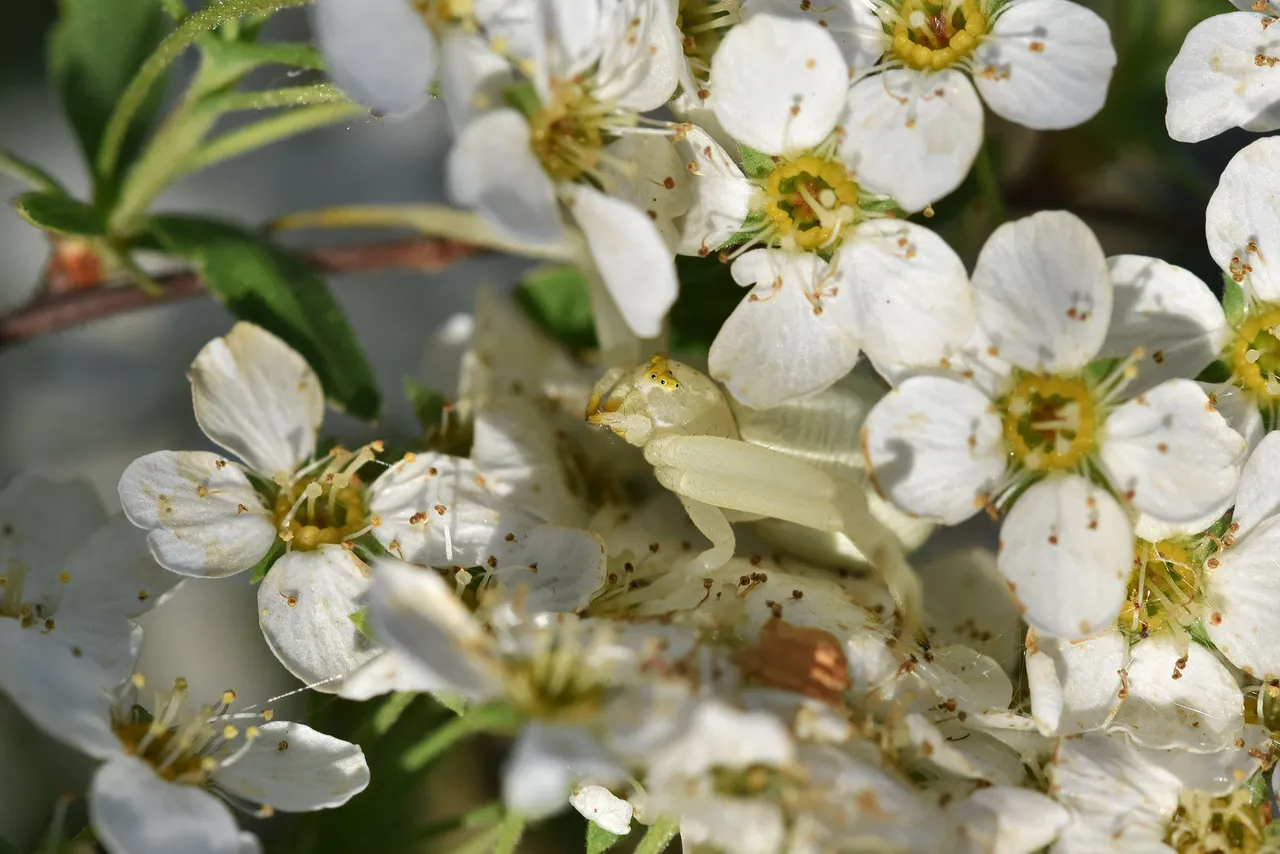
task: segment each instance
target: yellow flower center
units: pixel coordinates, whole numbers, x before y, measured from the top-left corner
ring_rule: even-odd
[[[1228,344],[1225,355],[1234,377],[1243,389],[1262,403],[1272,403],[1280,401],[1280,308],[1269,308],[1249,317],[1237,331]]]
[[[1188,791],[1181,794],[1179,806],[1170,823],[1167,843],[1180,854],[1254,854],[1262,850],[1269,818],[1269,804],[1266,799],[1254,807],[1249,787],[1243,787],[1224,797],[1215,797]]]
[[[816,250],[832,248],[839,240],[845,228],[857,220],[859,188],[841,163],[825,160],[813,154],[780,163],[766,178],[763,186],[765,214],[782,244],[793,243],[801,249]]]
[[[411,0],[411,4],[431,31],[438,35],[447,29],[454,27],[475,28],[474,0]]]
[[[598,713],[603,701],[608,674],[595,665],[593,653],[594,645],[590,638],[580,638],[580,625],[569,622],[554,636],[541,638],[534,643],[542,648],[533,650],[529,656],[509,664],[507,672],[507,698],[517,708],[532,718],[564,722],[580,722],[590,720]]]
[[[1075,469],[1092,454],[1096,447],[1098,411],[1091,391],[1081,379],[1047,375],[1024,375],[1002,402],[1004,436],[1016,460],[1028,469],[1042,471]]]
[[[677,13],[676,26],[681,31],[683,52],[696,80],[704,85],[709,79],[712,59],[726,33],[728,28],[742,21],[739,0],[680,0]],[[709,92],[703,88],[697,93],[704,99],[709,96]]]
[[[605,121],[609,113],[593,96],[582,82],[558,81],[553,84],[549,101],[538,106],[530,115],[531,146],[546,172],[555,180],[571,181],[596,170],[602,159],[602,148],[605,143]]]
[[[988,30],[988,22],[981,10],[980,0],[905,0],[891,29],[893,54],[906,65],[921,70],[941,70],[970,55]]]
[[[1144,637],[1170,625],[1188,626],[1195,618],[1188,607],[1200,600],[1202,589],[1199,563],[1184,545],[1168,540],[1154,543],[1138,540],[1135,550],[1134,566],[1128,581],[1125,605],[1118,620],[1118,627],[1123,631]]]
[[[290,487],[281,489],[275,498],[274,517],[282,536],[290,542],[291,548],[306,551],[315,549],[324,544],[339,544],[356,534],[367,525],[364,487],[354,478],[348,483],[341,479],[322,475],[301,479]]]

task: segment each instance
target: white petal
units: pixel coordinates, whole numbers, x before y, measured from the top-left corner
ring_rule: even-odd
[[[327,68],[337,84],[354,99],[381,113],[405,113],[428,101],[428,91],[436,70],[437,54],[435,39],[414,7],[403,0],[317,0],[312,17],[316,40],[325,57]]]
[[[891,41],[869,4],[854,2],[808,4],[787,0],[750,0],[742,5],[741,13],[746,20],[763,13],[818,25],[831,35],[840,48],[851,73],[864,73],[875,64],[891,45]]]
[[[1171,632],[1158,632],[1134,645],[1126,668],[1128,694],[1110,725],[1111,729],[1126,732],[1137,745],[1157,749],[1178,748],[1195,752],[1215,752],[1231,746],[1244,723],[1240,690],[1230,672],[1211,652],[1193,641],[1184,652]]]
[[[1190,379],[1172,379],[1118,407],[1109,415],[1101,430],[1101,457],[1115,489],[1126,496],[1138,509],[1160,520],[1175,523],[1221,515],[1234,500],[1246,448],[1245,441],[1210,404],[1203,390]]]
[[[1280,515],[1280,434],[1267,433],[1249,456],[1242,472],[1232,518],[1232,531],[1237,542],[1244,540],[1255,527],[1268,518]]]
[[[462,129],[449,153],[446,163],[446,178],[449,195],[455,203],[476,210],[504,235],[512,240],[534,244],[557,244],[563,242],[565,234],[553,183],[530,147],[530,129],[526,120],[514,109],[502,108],[481,115]]]
[[[841,289],[828,264],[814,254],[759,248],[737,258],[730,272],[740,285],[755,285],[720,328],[709,352],[709,373],[727,387],[738,401],[755,408],[765,408],[823,390],[852,370],[859,351],[848,292],[829,293],[831,288]]]
[[[659,335],[668,310],[675,301],[679,285],[671,250],[651,218],[637,207],[582,184],[573,184],[562,189],[571,215],[586,238],[588,249],[604,284],[630,329],[643,339]]]
[[[601,785],[589,785],[578,786],[569,798],[569,803],[587,820],[616,835],[625,835],[630,832],[633,808],[629,802],[614,795]]]
[[[687,729],[680,738],[650,756],[648,783],[659,789],[681,780],[699,777],[717,767],[740,770],[755,765],[780,766],[788,764],[794,758],[795,746],[784,724],[770,713],[741,711],[719,700],[709,699],[700,702]]]
[[[1123,669],[1128,655],[1128,642],[1120,632],[1112,630],[1092,638],[1071,642],[1049,637],[1028,637],[1026,660],[1027,680],[1031,695],[1031,713],[1040,732],[1045,735],[1071,735],[1101,728],[1110,718],[1119,704]]]
[[[199,787],[168,782],[160,778],[150,765],[136,758],[121,756],[108,762],[95,773],[88,799],[89,820],[97,837],[109,851],[131,854],[239,854],[242,850],[239,828],[229,808],[213,795]]]
[[[1002,425],[987,397],[970,385],[942,377],[922,376],[910,378],[886,395],[870,412],[863,427],[863,447],[872,481],[879,493],[907,512],[954,525],[977,512],[1005,471],[1008,461]]]
[[[123,511],[130,521],[149,532],[147,539],[153,556],[163,567],[177,573],[197,577],[223,577],[249,569],[269,551],[278,533],[259,495],[238,466],[213,453],[158,451],[135,460],[124,472],[119,483],[119,495]]]
[[[1105,491],[1076,475],[1052,475],[1030,487],[1019,497],[1002,524],[999,565],[1016,600],[1025,608],[1024,618],[1033,627],[1050,636],[1069,639],[1086,638],[1114,622],[1124,602],[1125,586],[1133,562],[1133,531],[1123,508]]]
[[[0,618],[0,688],[34,724],[50,736],[70,745],[96,759],[107,758],[119,752],[121,746],[110,724],[110,703],[107,692],[114,675],[105,672],[87,657],[76,656],[74,649],[55,636],[41,634],[38,627],[22,628],[17,620]]]
[[[1224,271],[1246,265],[1252,268],[1243,281],[1244,292],[1263,302],[1280,302],[1280,267],[1271,266],[1270,258],[1280,258],[1280,208],[1275,200],[1280,196],[1280,138],[1271,137],[1255,141],[1237,153],[1223,171],[1206,209],[1206,235],[1210,253]]]
[[[223,338],[214,339],[199,352],[188,371],[197,423],[210,439],[245,462],[250,469],[269,480],[280,474],[291,474],[314,454],[317,433],[324,416],[324,393],[317,376],[304,359],[280,339],[253,324],[240,322]]]
[[[623,0],[605,5],[610,9],[610,23],[594,38],[602,51],[594,72],[595,94],[600,101],[614,104],[623,110],[641,113],[658,109],[673,95],[677,85],[678,68],[687,62],[673,21],[657,22],[656,17],[668,11],[667,4],[653,0]],[[572,1],[564,4],[576,16],[580,16],[581,3]]]
[[[89,535],[106,521],[106,514],[92,486],[84,481],[56,482],[22,471],[8,483],[0,494],[0,547],[4,552],[5,567],[18,564],[26,568],[23,591],[26,601],[42,599],[59,591],[59,577],[71,555]]]
[[[85,540],[68,559],[64,570],[68,579],[57,608],[59,621],[81,615],[110,615],[120,617],[135,617],[163,603],[181,580],[179,576],[160,568],[147,550],[145,539],[124,515],[118,513]]]
[[[972,333],[975,320],[974,296],[962,261],[940,236],[914,223],[873,220],[860,225],[845,241],[837,256],[854,300],[854,316],[862,346],[878,372],[894,381],[914,370],[936,368],[965,343]]]
[[[981,780],[995,784],[1015,784],[1021,781],[1025,773],[1021,763],[1015,754],[986,733],[967,730],[953,722],[940,726],[932,723],[921,713],[908,713],[904,719],[906,736],[928,764],[966,779]]]
[[[608,564],[604,541],[597,535],[586,530],[543,524],[518,541],[520,546],[508,555],[503,566],[493,573],[505,586],[517,590],[516,599],[526,611],[570,612],[585,608],[605,584]]]
[[[1028,371],[1071,373],[1079,370],[1096,357],[1103,343],[1112,313],[1113,291],[1106,259],[1096,238],[1087,225],[1072,214],[1054,211],[1040,213],[999,226],[981,250],[973,275],[979,322],[1002,358]]]
[[[1231,128],[1251,125],[1260,117],[1269,113],[1280,100],[1280,82],[1268,64],[1254,61],[1257,56],[1275,56],[1280,50],[1280,34],[1269,28],[1267,16],[1254,12],[1238,12],[1216,15],[1201,22],[1188,33],[1166,76],[1167,107],[1166,122],[1168,133],[1173,139],[1184,142],[1199,142]],[[1273,129],[1278,125],[1271,122],[1251,129],[1260,131]]]
[[[681,227],[681,240],[677,250],[680,254],[704,256],[719,248],[740,230],[749,212],[754,188],[731,157],[719,143],[701,128],[691,127],[676,144],[688,175],[689,207],[684,216]]]
[[[1221,305],[1205,283],[1188,271],[1155,258],[1133,255],[1120,255],[1108,259],[1114,290],[1114,306],[1110,325],[1100,356],[1128,357],[1139,346],[1145,352],[1138,364],[1138,376],[1125,390],[1130,395],[1152,388],[1167,379],[1178,377],[1193,378],[1217,358],[1227,340],[1229,332]]]
[[[559,811],[568,802],[575,784],[586,779],[608,782],[623,782],[627,775],[625,768],[615,759],[584,729],[569,725],[546,724],[534,722],[526,725],[512,749],[502,773],[502,801],[510,809],[536,819]]]
[[[503,89],[516,83],[516,77],[510,59],[494,51],[489,42],[481,34],[448,33],[440,42],[440,96],[448,113],[451,125],[456,132],[487,111],[506,105],[502,97]]]
[[[1009,707],[1014,689],[1006,673],[988,657],[962,645],[953,645],[931,649],[933,661],[918,662],[915,671],[922,681],[935,691],[940,698],[955,702],[958,708],[972,714],[981,714],[994,710],[1004,710]]]
[[[565,451],[565,442],[557,438],[553,426],[531,401],[513,398],[477,413],[473,422],[474,437],[471,455],[472,462],[492,493],[547,521],[568,525],[584,524],[586,520],[586,510],[567,485],[562,455]]]
[[[973,546],[962,549],[953,549],[914,565],[924,585],[924,600],[930,639],[935,644],[963,644],[994,659],[1007,674],[1017,669],[1022,650],[1020,616],[1009,597],[1002,577],[996,567],[995,554],[989,549]]]
[[[1233,547],[1217,554],[1219,564],[1209,575],[1205,598],[1205,610],[1210,613],[1204,621],[1207,634],[1227,659],[1253,677],[1267,681],[1280,676],[1280,646],[1275,641],[1275,627],[1280,608],[1280,573],[1276,573],[1276,556],[1280,551],[1280,518],[1268,517],[1259,523]]]
[[[423,566],[470,567],[501,564],[518,546],[518,540],[541,522],[536,516],[510,505],[490,492],[469,459],[426,453],[393,465],[370,486],[369,510],[379,521],[372,534],[395,556]]]
[[[259,621],[268,644],[285,668],[305,683],[316,683],[316,690],[332,694],[340,689],[340,678],[353,672],[376,653],[377,649],[358,629],[351,616],[363,608],[363,596],[368,586],[368,567],[350,552],[340,546],[326,544],[313,552],[292,551],[278,560],[258,586]]]
[[[833,131],[844,106],[844,95],[848,80],[848,67],[835,41],[817,25],[761,14],[730,29],[712,58],[709,103],[726,131],[738,141],[767,154],[793,154],[817,145]]]
[[[489,641],[480,625],[443,580],[433,571],[392,560],[378,560],[374,566],[374,578],[370,592],[370,617],[376,633],[383,642],[412,656],[423,669],[437,675],[440,688],[455,691],[469,698],[484,699],[496,695],[501,689],[500,673],[488,650]]]
[[[1261,413],[1251,395],[1246,394],[1235,384],[1228,382],[1219,384],[1207,383],[1198,383],[1230,426],[1244,437],[1249,455],[1256,448],[1266,432]]]
[[[1046,130],[1068,128],[1082,123],[1101,111],[1117,58],[1106,22],[1089,8],[1067,0],[1019,0],[1008,5],[996,19],[989,36],[981,41],[972,58],[976,86],[992,111],[1006,119],[1034,129]]]
[[[451,686],[445,683],[433,672],[421,666],[416,659],[397,648],[385,649],[342,680],[341,685],[337,693],[345,699],[361,701],[393,692],[434,693],[451,690]]]
[[[1061,806],[1040,792],[1008,786],[992,786],[975,791],[960,807],[959,815],[963,817],[965,838],[972,841],[977,850],[997,854],[1028,854],[1042,849],[1053,841],[1060,830],[1070,822],[1070,814]]]
[[[259,736],[232,762],[212,773],[212,780],[219,788],[253,803],[265,804],[283,812],[301,812],[340,806],[365,789],[369,781],[369,771],[361,747],[316,731],[303,724],[281,721],[273,721],[259,726]],[[234,742],[221,750],[222,756],[230,755],[240,745]]]
[[[1225,796],[1240,788],[1242,784],[1258,771],[1271,745],[1270,733],[1261,725],[1247,724],[1241,730],[1240,737],[1230,746],[1220,751],[1208,753],[1194,753],[1181,749],[1141,751],[1145,758],[1176,778],[1184,788],[1197,790],[1215,796]]]
[[[983,120],[981,101],[969,80],[957,71],[947,70],[925,76],[913,70],[894,69],[860,80],[847,93],[848,112],[839,146],[841,157],[856,172],[859,182],[869,191],[890,195],[908,211],[918,211],[954,191],[967,175],[982,144]]]

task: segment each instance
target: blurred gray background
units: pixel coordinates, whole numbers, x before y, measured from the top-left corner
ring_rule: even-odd
[[[185,369],[202,345],[230,328],[232,316],[207,298],[142,309],[0,351],[0,485],[25,468],[59,479],[84,478],[91,482],[110,511],[119,510],[115,484],[123,467],[150,450],[211,448],[194,421]],[[320,130],[220,165],[182,181],[161,199],[156,209],[218,215],[252,226],[292,211],[342,203],[442,200],[442,161],[448,142],[442,109],[434,103],[412,117],[392,120],[360,119]],[[325,428],[351,440],[412,433],[415,424],[400,392],[402,376],[420,374],[423,346],[437,325],[454,312],[468,310],[477,283],[505,284],[518,276],[520,261],[485,256],[433,275],[395,272],[344,277],[331,282],[377,374],[385,396],[386,417],[376,430],[333,414]],[[214,698],[228,686],[249,704],[295,690],[299,684],[276,664],[257,629],[253,587],[241,576],[214,582],[190,582],[166,605],[143,619],[147,632],[140,668],[152,684],[165,684],[179,674],[189,679],[196,697]],[[0,148],[36,162],[80,194],[88,190],[87,174],[51,84],[45,79],[43,50],[54,3],[10,4],[0,25]],[[0,836],[27,851],[44,829],[57,791],[81,786],[89,766],[43,737],[0,697]],[[32,295],[47,255],[46,239],[4,205],[0,207],[0,311],[20,304]],[[306,38],[306,13],[290,9],[271,23],[268,38]],[[307,233],[285,238],[300,247],[368,240],[378,235]],[[0,174],[0,192],[7,201],[28,188]],[[290,85],[282,72],[268,72],[255,82],[266,87]],[[306,706],[295,698],[293,710],[302,714]],[[282,714],[289,710],[287,701],[274,704]]]

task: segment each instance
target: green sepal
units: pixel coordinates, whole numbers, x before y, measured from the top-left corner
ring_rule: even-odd
[[[151,219],[150,228],[171,253],[187,259],[200,274],[211,292],[239,318],[256,323],[282,339],[305,358],[317,373],[331,406],[363,420],[377,420],[381,406],[380,393],[372,372],[341,308],[331,293],[325,280],[302,260],[264,238],[226,223],[189,217],[163,216]]]
[[[1197,618],[1192,624],[1186,627],[1189,637],[1195,642],[1207,649],[1212,651],[1216,650],[1216,646],[1209,637],[1201,619]]]
[[[910,213],[904,209],[892,197],[882,196],[860,196],[858,206],[863,212],[878,213],[900,219],[906,219]]]
[[[286,551],[286,543],[277,537],[265,556],[249,570],[249,583],[255,585],[261,582],[272,566]]]
[[[612,833],[604,829],[594,822],[588,822],[586,837],[586,854],[601,854],[611,848],[625,837],[621,835]]]
[[[0,173],[7,174],[20,179],[39,191],[66,193],[60,182],[40,166],[6,151],[0,150]]]
[[[503,90],[503,96],[509,106],[516,110],[526,117],[532,116],[542,108],[541,100],[533,84],[528,81],[522,81],[506,86]]]
[[[360,634],[371,641],[375,640],[374,635],[369,625],[369,610],[367,606],[359,609],[347,615],[348,618]]]
[[[756,179],[765,179],[778,165],[774,158],[739,142],[738,146],[744,174],[749,178]]]
[[[439,691],[431,695],[436,702],[456,715],[461,716],[467,711],[467,699],[462,695],[455,692],[443,691]]]
[[[1245,304],[1242,286],[1228,273],[1223,273],[1223,290],[1222,305],[1228,324],[1233,328],[1238,327],[1244,322]]]
[[[102,237],[106,234],[107,220],[106,215],[95,207],[55,191],[22,193],[15,201],[14,206],[17,213],[28,222],[38,228],[55,233],[94,237]]]

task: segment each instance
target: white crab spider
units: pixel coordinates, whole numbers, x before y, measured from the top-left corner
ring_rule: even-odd
[[[709,572],[723,566],[734,554],[736,539],[730,523],[776,518],[820,531],[844,533],[887,583],[902,613],[904,635],[920,625],[920,582],[905,559],[899,538],[872,514],[862,485],[834,469],[743,438],[738,421],[723,391],[713,380],[689,366],[658,355],[636,369],[611,368],[596,385],[587,407],[587,422],[607,427],[631,444],[641,447],[659,482],[678,496],[695,526],[710,540],[713,546],[690,561],[694,572]]]

